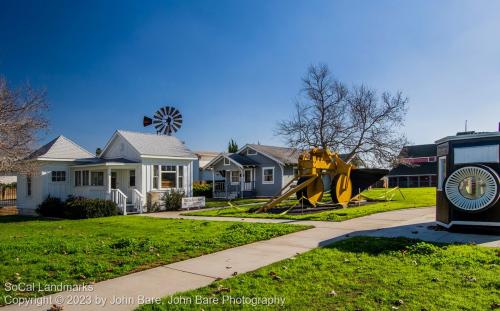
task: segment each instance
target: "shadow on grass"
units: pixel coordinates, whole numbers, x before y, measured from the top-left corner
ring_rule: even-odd
[[[328,247],[331,243],[342,241],[350,237],[364,237],[387,238],[403,238],[397,243],[387,243],[382,239],[377,243],[365,243],[355,239],[349,242],[335,244],[335,248],[341,245],[351,252],[364,252],[376,254],[386,251],[388,252],[404,248],[422,241],[424,241],[437,245],[435,246],[453,243],[460,244],[480,244],[500,241],[500,235],[490,234],[485,234],[481,231],[457,232],[446,231],[438,228],[434,222],[424,222],[408,225],[403,225],[378,229],[354,231],[343,235],[321,241],[317,246],[324,247]]]
[[[6,216],[0,216],[0,223],[16,223],[32,221],[52,221],[55,219],[49,219],[32,216],[31,216],[10,215]]]
[[[328,246],[325,248],[335,249],[346,252],[357,253],[366,253],[372,255],[386,254],[401,251],[406,251],[413,248],[418,244],[424,241],[414,239],[404,238],[390,238],[368,237],[354,237]],[[445,246],[445,244],[432,242],[425,242],[439,247]]]

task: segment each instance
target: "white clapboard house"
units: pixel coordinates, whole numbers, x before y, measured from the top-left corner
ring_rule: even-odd
[[[37,170],[29,175],[18,175],[17,192],[17,206],[20,214],[33,215],[39,204],[49,196],[58,197],[64,200],[69,196],[81,196],[89,198],[109,199],[116,202],[123,214],[146,211],[148,197],[160,197],[147,194],[166,192],[174,189],[183,191],[186,196],[192,196],[193,168],[193,163],[198,160],[196,155],[181,142],[177,137],[118,130],[111,137],[100,155],[96,156],[64,136],[60,136],[35,151],[30,157],[38,163]]]

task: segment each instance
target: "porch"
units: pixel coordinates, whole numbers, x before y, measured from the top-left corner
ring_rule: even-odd
[[[146,202],[145,197],[141,191],[140,182],[141,167],[140,163],[134,162],[124,159],[118,160],[102,160],[97,163],[88,163],[72,166],[72,195],[90,198],[111,200],[116,203],[120,211],[124,215],[135,213],[143,213]]]
[[[251,158],[238,154],[226,154],[222,153],[207,164],[206,169],[212,170],[212,183],[213,187],[212,192],[214,198],[228,199],[241,198],[250,198],[256,196],[256,176],[258,163]],[[221,176],[225,177],[223,181],[215,181],[215,174],[216,170]]]
[[[251,198],[255,197],[256,193],[255,188],[255,181],[248,182],[243,184],[242,186],[229,184],[224,181],[215,181],[213,189],[213,198],[225,199],[246,198]]]

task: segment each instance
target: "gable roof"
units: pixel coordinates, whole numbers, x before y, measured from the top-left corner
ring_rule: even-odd
[[[299,149],[293,148],[282,147],[262,145],[256,144],[246,144],[240,151],[245,149],[245,147],[250,147],[258,152],[263,154],[274,160],[275,160],[284,165],[289,165],[298,164],[298,159],[300,155],[303,151]]]
[[[61,135],[51,141],[30,154],[29,159],[48,160],[71,160],[94,158],[94,154],[91,153],[71,140]]]
[[[146,157],[150,156],[152,157],[179,158],[198,159],[195,153],[186,147],[184,143],[174,136],[161,135],[146,133],[117,130],[104,149],[102,155],[108,147],[115,136],[115,135],[119,135],[125,139],[141,156]]]
[[[222,158],[226,158],[228,159],[236,165],[242,168],[246,166],[257,166],[260,164],[259,163],[250,158],[246,156],[235,153],[226,153],[222,152],[224,153],[220,153],[203,167],[204,169],[209,168],[215,166],[213,165],[222,159]]]
[[[437,155],[437,145],[435,144],[425,144],[421,145],[418,145],[404,146],[401,151],[400,154],[401,157],[410,158],[426,157],[435,156]]]

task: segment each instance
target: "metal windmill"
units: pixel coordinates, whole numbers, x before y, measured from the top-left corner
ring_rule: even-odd
[[[143,122],[144,127],[151,125],[155,127],[157,134],[170,135],[178,131],[182,124],[182,116],[179,110],[174,107],[167,106],[160,108],[154,115],[152,119],[146,116],[144,117]]]

